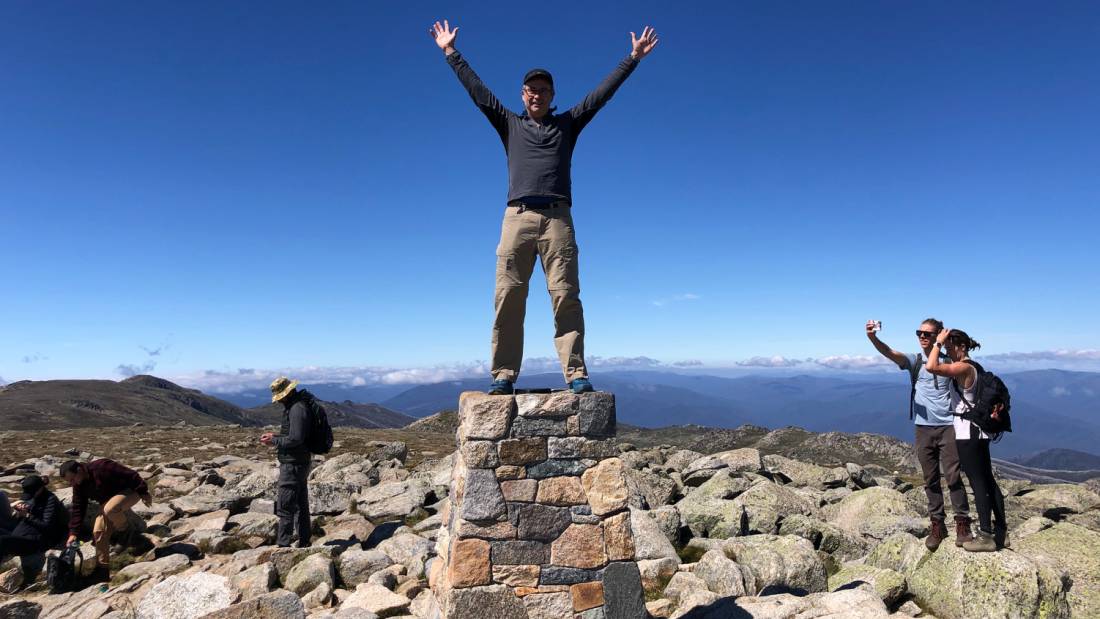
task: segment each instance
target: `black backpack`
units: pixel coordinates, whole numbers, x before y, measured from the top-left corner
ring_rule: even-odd
[[[322,405],[314,397],[306,397],[305,402],[309,412],[309,430],[306,445],[311,454],[327,454],[331,450],[334,440],[333,432],[327,417],[327,413]]]
[[[1004,432],[1011,432],[1010,395],[1005,383],[996,375],[985,370],[980,364],[968,359],[964,362],[975,368],[977,374],[974,389],[974,405],[967,402],[957,382],[953,380],[953,385],[961,400],[965,403],[967,410],[959,416],[970,422],[995,441],[999,440]],[[999,404],[1004,405],[998,414],[998,420],[992,417],[993,407]]]
[[[47,559],[46,572],[46,582],[50,594],[58,594],[77,590],[79,575],[82,570],[83,558],[79,550],[79,545],[73,544],[66,547],[59,555],[51,556]]]

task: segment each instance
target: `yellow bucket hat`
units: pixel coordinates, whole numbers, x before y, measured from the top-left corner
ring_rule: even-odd
[[[294,389],[298,385],[298,381],[293,381],[286,377],[280,377],[271,382],[270,389],[272,393],[272,402],[278,402],[288,396]]]

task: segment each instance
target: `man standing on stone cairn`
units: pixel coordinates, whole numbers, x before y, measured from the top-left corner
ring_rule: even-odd
[[[934,551],[947,536],[943,491],[941,483],[941,468],[947,483],[954,514],[957,546],[962,547],[964,543],[973,539],[967,494],[960,474],[960,461],[956,445],[950,401],[951,380],[931,374],[925,367],[925,362],[943,326],[942,322],[934,318],[927,318],[915,331],[922,352],[914,354],[902,353],[892,349],[877,337],[882,323],[870,320],[866,325],[866,333],[871,342],[882,355],[898,365],[901,370],[909,372],[912,386],[909,415],[915,424],[915,451],[922,470],[931,525],[925,546]]]
[[[429,32],[479,109],[485,114],[502,139],[508,160],[509,188],[497,258],[491,370],[493,381],[488,394],[499,395],[512,394],[522,361],[526,297],[536,255],[540,257],[554,314],[555,343],[566,382],[575,394],[592,391],[583,356],[584,322],[579,292],[578,253],[571,213],[571,157],[579,134],[659,41],[654,30],[647,26],[639,37],[631,32],[632,50],[600,85],[578,104],[561,115],[554,112],[554,81],[548,70],[535,68],[525,73],[520,94],[526,111],[520,115],[506,108],[483,83],[455,47],[458,27],[452,29],[446,21],[434,23]]]
[[[93,581],[109,581],[110,541],[114,531],[127,529],[130,518],[136,518],[131,509],[140,501],[151,506],[152,501],[147,484],[136,471],[110,459],[99,459],[86,463],[70,460],[60,466],[59,475],[73,488],[67,545],[78,541],[90,498],[101,504],[102,512],[94,521],[92,537],[96,552],[97,566],[93,575]],[[136,531],[130,527],[126,547],[132,545]]]
[[[283,415],[281,429],[278,435],[268,432],[261,435],[260,442],[277,448],[277,458],[280,463],[275,510],[278,517],[277,546],[289,548],[296,528],[299,547],[309,547],[311,540],[311,519],[307,485],[312,457],[306,441],[309,428],[309,401],[313,396],[308,391],[295,389],[298,383],[285,377],[280,377],[271,383],[272,401],[283,405]]]

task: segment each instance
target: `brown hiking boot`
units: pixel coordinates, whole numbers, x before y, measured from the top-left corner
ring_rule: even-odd
[[[956,534],[956,546],[963,547],[965,543],[973,540],[974,538],[971,531],[971,519],[966,516],[955,516]]]
[[[932,518],[930,531],[926,541],[926,546],[929,550],[934,551],[939,547],[941,543],[947,536],[947,532],[945,524],[943,520]]]
[[[979,530],[977,537],[971,541],[965,542],[962,546],[966,551],[973,552],[994,552],[998,550],[993,534]]]

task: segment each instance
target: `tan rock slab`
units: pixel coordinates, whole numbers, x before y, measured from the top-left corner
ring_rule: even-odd
[[[571,586],[571,591],[574,612],[580,612],[603,605],[604,603],[604,590],[602,582],[589,582],[576,584]]]
[[[501,482],[501,489],[507,502],[534,502],[539,491],[540,485],[539,480],[529,479],[524,479],[520,480],[509,480]]]
[[[517,529],[512,523],[505,521],[489,524],[481,524],[475,523],[465,520],[459,519],[456,528],[458,539],[477,538],[489,540],[502,540],[515,539],[517,535]]]
[[[494,566],[492,569],[493,580],[498,583],[504,584],[513,587],[523,587],[536,588],[538,585],[541,567],[537,565],[506,565],[502,566]]]
[[[630,512],[628,511],[610,517],[603,521],[604,535],[607,547],[608,556],[610,561],[631,560],[635,559],[635,549],[630,519]]]
[[[582,475],[582,484],[594,514],[601,516],[627,508],[628,502],[628,493],[624,463],[618,458],[610,458],[600,462],[595,466],[585,471]]]
[[[479,392],[468,391],[460,395],[459,414],[460,418],[459,437],[462,442],[470,439],[493,440],[505,438],[508,433],[511,420],[515,413],[515,402],[512,396],[492,396]]]
[[[497,479],[502,481],[507,480],[514,480],[521,479],[526,477],[526,469],[524,466],[508,465],[503,465],[496,468],[496,473]]]
[[[558,392],[549,395],[537,394],[525,394],[516,396],[517,412],[520,416],[529,417],[566,417],[577,413],[579,409],[579,397],[575,394],[568,392]]]
[[[504,465],[524,465],[539,462],[547,458],[547,441],[545,437],[533,437],[529,438],[519,438],[503,440],[498,444],[499,462]]]
[[[449,563],[449,575],[452,586],[457,588],[478,586],[490,584],[492,580],[492,573],[490,561],[490,546],[488,542],[478,539],[464,539],[453,542]]]
[[[536,500],[538,503],[559,506],[581,505],[588,501],[580,480],[576,477],[563,476],[544,479],[538,482],[538,492]]]
[[[551,546],[551,561],[553,565],[586,569],[593,569],[601,567],[608,562],[602,526],[597,524],[571,524]]]
[[[562,592],[546,593],[540,592],[523,597],[523,603],[526,608],[528,619],[572,619],[572,599],[569,592]]]
[[[496,443],[492,441],[472,440],[465,443],[462,447],[462,457],[467,467],[474,468],[494,468],[499,465],[499,460]]]

